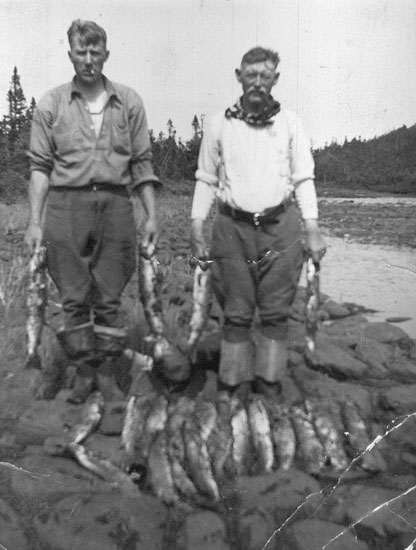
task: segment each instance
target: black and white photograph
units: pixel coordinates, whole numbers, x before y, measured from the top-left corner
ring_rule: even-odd
[[[416,2],[405,0],[0,0],[0,550],[347,550],[416,550]]]

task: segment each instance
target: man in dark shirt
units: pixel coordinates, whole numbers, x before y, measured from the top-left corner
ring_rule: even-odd
[[[110,81],[101,72],[109,55],[105,31],[94,22],[77,20],[67,30],[70,47],[69,56],[76,72],[73,80],[46,93],[39,103],[33,121],[30,150],[31,176],[29,187],[30,216],[25,239],[32,252],[42,244],[46,244],[48,270],[61,296],[65,320],[60,339],[69,358],[77,367],[76,384],[68,401],[81,404],[97,386],[106,400],[118,400],[124,397],[114,380],[116,363],[125,345],[126,333],[120,313],[120,296],[135,269],[136,228],[130,196],[138,194],[148,215],[144,227],[143,245],[156,244],[158,234],[154,192],[154,186],[160,183],[153,172],[146,116],[141,98],[130,88]]]

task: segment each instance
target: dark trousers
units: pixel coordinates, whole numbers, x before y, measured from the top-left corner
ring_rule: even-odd
[[[136,231],[132,205],[129,199],[127,189],[122,186],[90,186],[83,188],[50,188],[46,213],[44,240],[47,247],[48,270],[60,294],[65,316],[65,326],[69,328],[86,323],[92,319],[95,324],[107,327],[123,327],[123,322],[119,314],[121,295],[135,268]]]
[[[216,259],[212,265],[214,291],[224,313],[224,338],[232,343],[247,340],[256,308],[258,309],[262,333],[269,338],[284,339],[286,335],[288,310],[293,301],[303,264],[303,247],[301,241],[301,228],[298,212],[294,206],[290,206],[285,212],[279,215],[273,223],[258,226],[242,221],[235,221],[230,217],[219,214],[214,224],[212,242],[211,257]]]

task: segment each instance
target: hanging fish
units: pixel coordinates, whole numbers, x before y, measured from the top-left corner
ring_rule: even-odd
[[[43,328],[45,321],[45,314],[47,303],[46,259],[46,248],[43,246],[34,251],[29,263],[29,280],[26,299],[27,313],[26,327],[27,337],[27,359],[25,368],[34,368],[41,369],[41,360],[38,351],[38,347],[40,343]]]
[[[141,300],[148,325],[153,336],[162,336],[164,330],[164,326],[162,314],[162,307],[161,288],[159,270],[159,264],[155,254],[155,250],[153,245],[147,247],[141,246],[139,252],[138,274],[139,284],[139,291]]]
[[[191,331],[188,340],[188,345],[190,350],[193,350],[205,327],[209,317],[212,301],[212,287],[211,283],[212,277],[212,272],[209,267],[198,264],[195,268],[194,274],[193,291],[193,299],[192,312],[190,322],[190,327]]]
[[[320,263],[313,260],[312,256],[308,256],[306,264],[306,313],[305,317],[306,339],[307,348],[311,353],[315,353],[315,337],[318,326],[318,314],[320,303],[320,293],[319,289],[320,277]]]

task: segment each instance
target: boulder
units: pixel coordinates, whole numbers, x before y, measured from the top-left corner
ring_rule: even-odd
[[[183,529],[185,540],[183,546],[184,550],[231,550],[227,540],[226,527],[224,522],[218,514],[210,511],[202,511],[186,516]]]
[[[28,550],[30,547],[21,527],[18,515],[15,512],[4,500],[0,499],[0,548],[2,547],[11,550]]]
[[[271,516],[268,512],[257,507],[253,506],[253,508],[245,510],[238,518],[238,536],[241,543],[239,547],[248,550],[257,550],[265,547],[270,537],[273,539],[273,535],[276,525]],[[271,542],[269,548],[275,548],[273,542]]]
[[[328,313],[331,319],[337,319],[344,318],[350,316],[350,311],[344,306],[331,300],[328,300],[322,303],[322,309]]]
[[[349,531],[345,526],[318,519],[308,519],[295,522],[290,526],[284,536],[284,544],[280,547],[283,550],[320,550],[328,546],[331,550],[366,550],[370,547],[363,541],[358,539],[353,531]]]
[[[382,379],[389,375],[389,370],[386,368],[392,359],[393,351],[389,345],[369,338],[361,338],[354,347],[354,354],[357,359],[367,364],[368,368],[368,375],[373,378],[377,378]]]
[[[125,548],[131,550],[162,550],[165,528],[167,520],[167,511],[163,504],[156,498],[140,495],[136,498],[130,497],[115,493],[97,493],[82,492],[64,499],[45,509],[34,517],[34,527],[40,539],[45,546],[52,547],[56,550],[72,550],[77,547],[86,550],[113,550],[117,548]]]
[[[364,316],[357,314],[325,324],[323,329],[325,333],[331,336],[347,339],[349,343],[358,342],[363,335],[364,328],[369,322]]]
[[[312,368],[321,370],[340,380],[344,380],[349,378],[360,379],[365,376],[368,369],[367,365],[363,362],[357,359],[350,353],[334,344],[329,339],[321,338],[316,341],[316,350],[313,356],[307,357]]]
[[[390,361],[388,362],[387,367],[390,372],[395,378],[404,382],[411,383],[416,383],[416,363],[408,359],[403,355],[397,355],[396,357],[392,357]]]

